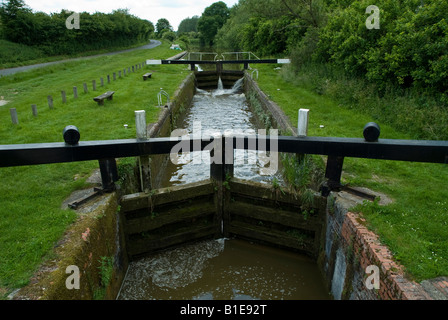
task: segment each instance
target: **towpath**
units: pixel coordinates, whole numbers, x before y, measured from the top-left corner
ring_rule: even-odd
[[[4,69],[0,70],[0,77],[13,74],[20,72],[27,71],[32,69],[39,68],[51,65],[65,62],[70,61],[74,61],[79,60],[88,59],[101,56],[113,55],[132,51],[136,50],[147,49],[151,49],[158,46],[162,43],[157,40],[150,40],[150,43],[146,45],[140,47],[123,50],[106,53],[89,56],[62,60],[50,62],[31,65],[12,68]]]

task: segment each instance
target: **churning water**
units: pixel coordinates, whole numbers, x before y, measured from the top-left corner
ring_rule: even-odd
[[[287,251],[254,244],[246,241],[218,239],[195,243],[157,254],[132,263],[129,268],[125,282],[121,289],[118,299],[133,300],[286,300],[317,300],[329,298],[315,263],[312,259]]]
[[[245,95],[240,91],[243,79],[239,79],[231,89],[224,89],[220,80],[217,89],[213,91],[198,90],[193,99],[192,106],[186,115],[183,122],[178,130],[179,134],[206,137],[227,134],[241,134],[246,135],[265,134],[262,128],[256,128],[253,114],[250,110]],[[278,164],[276,154],[270,153],[236,149],[234,153],[234,176],[243,179],[261,182],[270,182],[274,177],[281,182],[281,177],[277,171]],[[171,161],[167,170],[167,175],[164,180],[163,186],[182,184],[204,180],[210,178],[210,151],[183,153]]]
[[[124,300],[196,300],[229,300],[236,299],[252,300],[259,299],[268,300],[329,299],[315,261],[305,256],[288,251],[233,239],[220,239],[199,242],[158,253],[142,259],[131,262],[118,297]],[[248,134],[254,134],[258,132],[254,124],[254,117],[249,108],[245,96],[240,90],[242,79],[231,89],[224,89],[221,82],[216,90],[210,91],[197,90],[193,103],[181,127],[185,129],[184,134],[194,134],[200,132],[202,136],[228,132]],[[204,180],[210,178],[209,161],[209,151],[203,151],[180,155],[168,169],[168,173],[162,187]],[[275,175],[281,181],[279,174],[260,175],[260,170],[269,166],[272,159],[268,155],[254,151],[235,150],[235,159],[245,159],[243,163],[235,161],[234,177],[243,179],[269,183]]]

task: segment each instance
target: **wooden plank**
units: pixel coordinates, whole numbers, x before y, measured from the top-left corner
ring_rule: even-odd
[[[238,201],[236,202],[231,201],[228,205],[228,209],[231,218],[235,216],[240,216],[274,223],[293,228],[298,228],[306,230],[316,231],[321,228],[321,219],[316,217],[309,217],[305,218],[303,214],[299,212],[292,212],[270,207],[258,206]]]
[[[313,240],[301,240],[293,236],[288,235],[277,231],[264,229],[260,227],[254,229],[254,226],[240,222],[233,222],[229,227],[229,232],[234,235],[249,239],[256,240],[285,247],[309,252],[314,254],[314,247]]]
[[[137,193],[123,196],[120,204],[122,212],[127,212],[151,207],[149,205],[159,205],[189,199],[214,193],[214,186],[210,180],[205,180],[188,184],[154,190],[150,193]]]
[[[127,245],[127,250],[129,255],[132,256],[140,255],[163,249],[177,245],[183,244],[201,239],[208,237],[213,237],[216,232],[216,226],[208,226],[204,227],[192,228],[190,230],[184,231],[161,238],[155,239],[141,239],[135,240],[129,239]]]
[[[285,188],[277,189],[273,188],[272,186],[261,183],[251,181],[247,181],[235,178],[232,178],[229,183],[230,187],[230,192],[233,194],[237,194],[254,198],[264,199],[274,201],[280,204],[283,203],[299,206],[301,206],[300,195],[294,192],[289,191]],[[314,194],[313,202],[309,206],[319,210],[319,211],[323,208],[325,211],[326,202],[326,198],[318,194]]]
[[[152,217],[149,212],[147,216],[125,221],[124,225],[125,229],[125,233],[129,235],[157,229],[171,224],[185,221],[209,215],[214,215],[215,211],[215,206],[213,202],[208,203],[200,203],[180,208],[175,208],[159,214],[155,217]]]
[[[298,205],[300,205],[299,198],[298,194],[291,192],[287,190],[277,190],[269,185],[251,181],[246,181],[235,178],[232,178],[229,183],[231,193],[238,194],[263,199],[265,199],[282,202]]]

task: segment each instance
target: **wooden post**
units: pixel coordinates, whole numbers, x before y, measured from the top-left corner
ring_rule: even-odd
[[[118,77],[121,78],[121,71],[118,71]]]
[[[34,117],[37,117],[38,114],[37,109],[37,105],[33,104],[32,106],[31,104],[32,112]]]
[[[104,80],[101,76],[100,81],[101,86],[104,86]]]
[[[148,192],[151,188],[151,175],[150,166],[151,160],[149,156],[138,156],[139,166],[140,180],[141,192]],[[136,133],[137,139],[142,141],[147,140],[147,131],[146,118],[146,114],[144,110],[139,110],[135,112]]]
[[[309,111],[309,110],[310,109],[299,109],[298,116],[298,125],[297,136],[302,137],[307,136],[308,134]]]
[[[74,99],[77,99],[78,97],[78,93],[77,88],[75,85],[73,88]]]
[[[18,118],[17,112],[16,108],[10,108],[11,119],[13,124],[15,124],[15,125],[19,123]]]
[[[116,78],[116,73],[114,71],[113,75],[113,79],[115,82]]]
[[[93,91],[96,91],[96,80],[92,80],[92,83]]]
[[[52,96],[48,95],[50,96],[47,96],[48,105],[50,109],[53,109],[53,100]]]
[[[88,84],[84,83],[83,84],[84,93],[88,93],[88,90],[87,85]]]
[[[136,71],[134,70],[134,66],[132,66],[132,72]]]
[[[123,76],[126,76],[126,69],[123,69]]]
[[[222,182],[225,180],[224,159],[224,140],[223,136],[215,136],[213,142],[213,148],[210,152],[210,175],[211,179],[217,182]]]
[[[62,100],[62,104],[63,102],[65,105],[66,101],[66,92],[65,91],[61,91]]]
[[[109,85],[111,81],[110,79],[110,75],[107,75],[107,81]]]
[[[325,177],[327,179],[326,184],[322,189],[322,195],[327,197],[331,190],[338,190],[342,186],[341,183],[342,170],[343,166],[344,157],[336,156],[328,156],[327,161]]]
[[[102,181],[102,187],[104,191],[109,192],[114,190],[115,188],[114,182],[118,180],[118,172],[116,162],[116,160],[112,158],[113,159],[100,159],[99,162],[100,170]]]
[[[128,67],[128,71],[127,69],[128,75],[130,72],[130,67]]]

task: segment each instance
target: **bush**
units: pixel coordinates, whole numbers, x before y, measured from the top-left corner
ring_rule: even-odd
[[[368,16],[365,11],[371,2],[364,0],[354,1],[349,7],[335,9],[328,22],[319,32],[319,42],[314,57],[318,61],[329,62],[342,68],[347,73],[354,76],[363,76],[369,81],[376,83],[384,91],[388,84],[397,85],[403,88],[415,87],[421,89],[429,94],[436,91],[442,93],[444,101],[448,103],[448,23],[445,16],[448,11],[448,2],[444,0],[427,0],[422,7],[421,1],[411,0],[398,1],[394,0],[379,0],[375,3],[380,9],[380,30],[368,29],[365,24]]]

